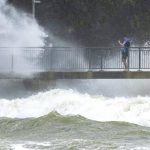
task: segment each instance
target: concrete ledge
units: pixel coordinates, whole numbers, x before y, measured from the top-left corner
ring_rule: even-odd
[[[124,71],[118,72],[119,71],[115,72],[110,72],[103,71],[99,72],[50,72],[40,73],[35,76],[35,78],[48,79],[52,79],[50,80],[57,79],[150,79],[150,72],[138,72],[140,71],[136,72],[122,72]]]
[[[17,74],[0,74],[0,79],[23,79],[40,80],[48,80],[65,79],[150,79],[150,72],[141,72],[143,71],[132,72],[114,71],[107,71],[109,72],[103,71],[99,71],[101,72],[47,72],[35,73],[31,76],[24,76]]]

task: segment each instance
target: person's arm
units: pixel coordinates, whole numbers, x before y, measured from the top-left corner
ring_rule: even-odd
[[[118,43],[122,46],[124,46],[124,43],[121,43],[119,39]]]

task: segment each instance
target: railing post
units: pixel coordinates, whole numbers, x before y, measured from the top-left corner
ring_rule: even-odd
[[[103,57],[101,53],[101,68],[100,68],[102,72],[103,68]]]
[[[91,53],[91,49],[88,49],[88,53],[89,61],[89,71],[91,68],[91,58],[92,60],[91,56],[92,58]]]
[[[53,49],[52,48],[48,49],[50,50],[50,71],[52,71],[52,65],[53,61],[52,63],[52,57]]]
[[[11,73],[13,73],[14,67],[14,53],[12,48],[12,50],[11,63]]]
[[[127,63],[128,66],[128,70],[129,72],[130,64],[130,49],[129,47],[128,54],[128,60],[127,58],[128,64]]]
[[[141,69],[141,48],[139,48],[139,72]]]

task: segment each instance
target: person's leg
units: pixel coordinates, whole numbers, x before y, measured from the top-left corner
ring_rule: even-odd
[[[125,63],[125,69],[128,69],[128,58],[126,56]]]
[[[125,55],[125,68],[127,72],[129,70],[128,61],[128,50]]]
[[[125,70],[126,72],[126,67],[127,67],[126,63],[126,59],[124,58],[122,58],[122,61],[124,65]]]
[[[128,60],[128,56],[127,55],[126,62],[127,70],[129,70]]]
[[[126,53],[124,51],[122,54],[122,60],[125,70],[126,72],[127,70],[127,64],[126,57]]]
[[[128,62],[129,56],[128,58],[129,54],[129,48],[126,48],[126,68],[128,72],[129,70],[129,63],[128,65],[129,60]]]
[[[125,71],[128,71],[128,52],[127,51],[123,53],[122,57],[122,61],[124,65],[125,69]]]
[[[128,62],[126,60],[124,66],[125,64],[125,70],[128,71]]]

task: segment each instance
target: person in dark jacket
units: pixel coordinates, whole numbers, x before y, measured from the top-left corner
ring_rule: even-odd
[[[130,44],[130,40],[126,37],[124,37],[123,42],[120,42],[120,40],[117,42],[121,45],[120,46],[124,47],[121,49],[122,53],[122,61],[124,65],[125,69],[126,72],[128,69],[128,59]]]

